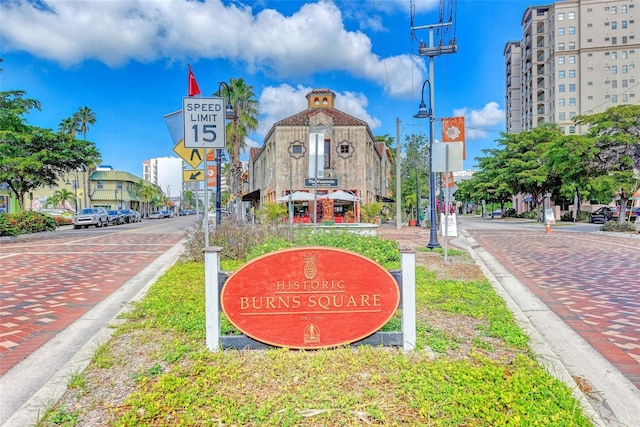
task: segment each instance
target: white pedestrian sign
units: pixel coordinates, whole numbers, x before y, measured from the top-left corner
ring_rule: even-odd
[[[184,140],[184,146],[187,148],[202,148],[225,149],[225,119],[224,98],[184,97],[183,102]]]

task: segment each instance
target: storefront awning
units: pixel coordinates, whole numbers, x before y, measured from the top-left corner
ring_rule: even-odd
[[[246,194],[242,196],[242,201],[258,201],[260,198],[260,191],[259,189],[252,192]]]

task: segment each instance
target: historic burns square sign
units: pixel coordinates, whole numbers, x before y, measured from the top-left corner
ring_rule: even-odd
[[[269,345],[300,349],[315,349],[333,347],[358,341],[374,333],[390,320],[398,307],[400,296],[399,287],[391,274],[372,260],[350,251],[324,247],[303,247],[284,250],[265,255],[246,264],[229,277],[222,289],[220,301],[223,310],[232,324],[249,337]]]

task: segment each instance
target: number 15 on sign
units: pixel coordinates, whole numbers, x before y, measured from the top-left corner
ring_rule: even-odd
[[[221,149],[225,148],[225,123],[224,102],[223,98],[201,98],[185,97],[183,101],[184,141],[184,146],[188,148],[217,148]]]

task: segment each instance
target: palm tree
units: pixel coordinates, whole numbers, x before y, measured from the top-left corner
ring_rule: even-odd
[[[257,129],[259,112],[258,105],[252,86],[246,84],[243,78],[235,79],[231,78],[229,82],[229,87],[223,85],[219,91],[213,95],[222,97],[225,99],[231,99],[231,104],[235,113],[235,118],[227,125],[226,132],[226,136],[227,150],[229,154],[231,166],[231,193],[235,195],[238,203],[241,203],[242,197],[242,187],[241,183],[242,169],[242,165],[240,159],[240,154],[246,147],[245,139],[249,133]]]
[[[51,197],[51,200],[56,206],[60,205],[64,208],[67,201],[71,202],[75,202],[75,194],[66,189],[62,188],[63,189],[56,190]]]
[[[92,125],[96,123],[96,118],[95,113],[87,106],[85,106],[80,108],[73,116],[73,119],[77,122],[79,127],[79,131],[83,133],[83,138],[86,142],[86,134],[88,130],[88,125]]]
[[[154,188],[150,185],[143,185],[137,192],[140,197],[142,203],[144,207],[142,214],[143,216],[148,217],[149,211],[149,203],[152,199],[156,192]]]
[[[75,114],[74,117],[65,118],[59,125],[58,129],[60,132],[75,138],[76,133],[79,131],[79,123],[75,119]]]

